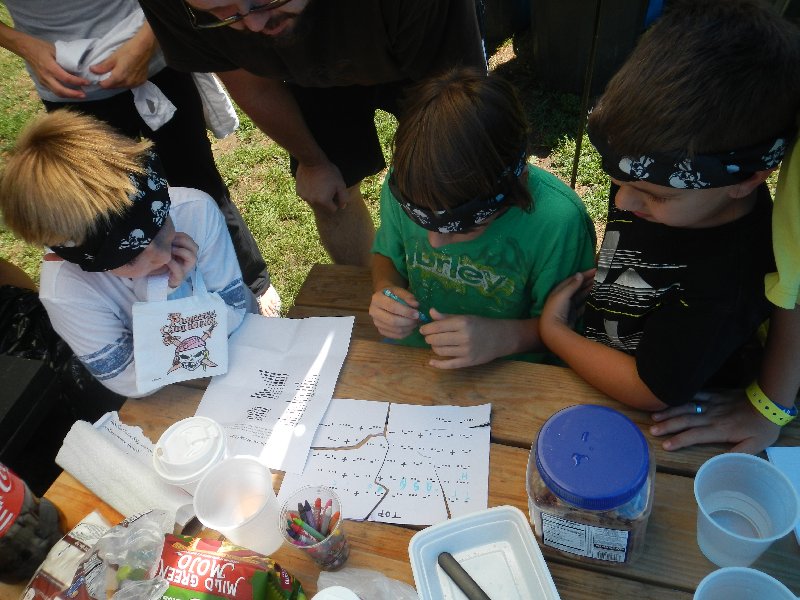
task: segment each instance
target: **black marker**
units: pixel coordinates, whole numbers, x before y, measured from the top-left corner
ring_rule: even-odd
[[[441,552],[438,557],[438,564],[453,581],[460,590],[466,595],[469,600],[491,600],[489,597],[471,576],[463,568],[449,552]]]

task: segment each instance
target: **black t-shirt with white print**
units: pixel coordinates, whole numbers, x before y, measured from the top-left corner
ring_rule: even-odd
[[[729,356],[744,344],[771,311],[764,293],[764,275],[775,270],[771,246],[771,200],[766,185],[761,185],[754,209],[748,215],[719,227],[695,229],[671,227],[641,219],[614,206],[615,185],[611,190],[607,226],[598,261],[598,271],[585,311],[585,336],[635,356],[639,376],[655,395],[669,405],[687,403],[720,368]]]

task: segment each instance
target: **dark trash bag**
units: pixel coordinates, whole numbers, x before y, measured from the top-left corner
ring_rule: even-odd
[[[92,376],[53,329],[45,309],[35,291],[3,284],[0,288],[0,354],[44,361],[58,376],[60,397],[71,409],[76,418],[93,421],[108,410],[116,410],[122,405],[123,398],[104,387]]]

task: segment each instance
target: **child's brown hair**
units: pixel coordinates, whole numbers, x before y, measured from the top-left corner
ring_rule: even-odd
[[[0,182],[0,207],[6,224],[17,236],[32,244],[55,245],[71,241],[79,245],[98,224],[112,215],[121,213],[132,203],[128,196],[136,190],[130,174],[142,174],[144,154],[152,144],[148,141],[137,141],[122,135],[106,124],[91,117],[64,110],[57,110],[36,118],[23,130],[7,160]]]
[[[507,206],[517,205],[529,210],[532,201],[526,186],[509,170],[527,157],[528,124],[515,88],[500,76],[486,74],[477,69],[456,68],[424,81],[413,89],[404,108],[394,141],[393,176],[397,187],[407,199],[420,206],[435,210],[453,208],[476,198],[490,198],[498,192],[498,184],[508,186],[510,194]]]
[[[690,156],[723,152],[745,148],[789,132],[792,128],[800,105],[800,34],[795,26],[779,16],[772,7],[758,0],[673,0],[664,14],[642,38],[629,58],[610,82],[588,121],[593,135],[601,136],[617,154],[637,155],[649,152],[677,152]]]

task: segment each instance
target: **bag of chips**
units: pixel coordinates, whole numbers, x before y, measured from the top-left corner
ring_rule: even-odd
[[[161,560],[156,575],[166,580],[170,584],[163,596],[164,600],[308,600],[300,582],[268,557],[224,541],[195,538],[166,534]]]

